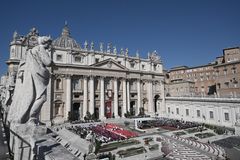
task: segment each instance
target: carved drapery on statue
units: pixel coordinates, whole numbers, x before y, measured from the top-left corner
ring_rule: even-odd
[[[46,66],[50,66],[52,62],[48,50],[49,46],[51,43],[50,37],[44,37],[38,37],[38,45],[27,51],[26,57],[25,61],[20,63],[18,73],[18,77],[16,81],[16,86],[14,94],[13,101],[10,108],[8,118],[9,122],[24,123],[28,122],[37,125],[39,121],[39,115],[43,104],[46,100],[46,92],[47,86],[49,82],[50,74]]]

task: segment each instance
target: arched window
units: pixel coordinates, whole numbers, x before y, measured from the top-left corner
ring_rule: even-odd
[[[61,107],[60,109],[61,105],[60,103],[56,103],[55,106],[55,116],[61,115],[61,109],[60,111]]]

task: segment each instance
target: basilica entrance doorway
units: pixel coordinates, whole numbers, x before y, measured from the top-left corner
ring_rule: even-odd
[[[154,111],[155,113],[158,112],[158,106],[157,102],[158,102],[160,96],[159,95],[155,95],[154,100]]]
[[[94,111],[95,111],[94,114],[95,118],[98,119],[99,119],[99,107],[96,107]]]
[[[80,119],[80,103],[73,103],[73,107],[72,116],[72,120],[75,121]]]
[[[130,104],[130,115],[134,116],[135,114],[135,101],[131,101]]]
[[[109,101],[106,101],[105,104],[105,114],[106,118],[112,118],[112,103],[109,99]]]

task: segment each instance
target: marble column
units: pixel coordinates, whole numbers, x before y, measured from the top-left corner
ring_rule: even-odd
[[[94,78],[95,77],[91,76],[89,82],[90,93],[89,97],[90,101],[89,102],[89,110],[90,114],[93,114],[94,112]]]
[[[139,111],[141,107],[141,80],[139,80],[141,79],[137,80],[137,103],[136,112],[135,112],[137,116],[139,113]]]
[[[148,96],[148,113],[151,114],[153,113],[153,87],[151,79],[150,81],[149,79],[148,84],[147,94]]]
[[[114,114],[115,118],[118,118],[119,117],[118,112],[118,79],[116,78],[114,78]]]
[[[123,93],[123,99],[122,112],[122,117],[124,117],[125,112],[126,114],[127,108],[127,95],[126,90],[127,92],[126,87],[126,79],[123,79],[122,81],[123,87],[123,91],[122,89]]]
[[[126,108],[127,106],[127,111],[130,112],[130,91],[129,80],[127,80],[127,103]]]
[[[86,76],[82,78],[84,78],[84,88],[83,86],[84,90],[83,93],[84,91],[83,96],[83,112],[82,116],[83,114],[82,119],[83,117],[83,120],[86,115],[88,104],[88,80]]]
[[[65,104],[66,102],[66,106],[65,119],[68,120],[69,118],[70,113],[71,115],[71,109],[72,101],[71,96],[72,98],[71,93],[72,95],[71,81],[71,77],[69,74],[66,78],[66,100]]]
[[[104,77],[101,77],[100,80],[100,88],[101,86],[100,91],[100,111],[99,118],[101,119],[105,119],[105,113],[104,115],[105,109],[105,101],[104,103],[105,99],[104,101],[105,96],[104,87]]]

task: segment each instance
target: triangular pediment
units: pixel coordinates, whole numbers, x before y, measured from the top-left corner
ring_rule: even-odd
[[[117,70],[128,70],[126,67],[120,64],[114,60],[110,58],[105,60],[104,60],[97,63],[90,65],[93,67],[101,68],[106,69],[108,69],[112,70],[110,69]]]

